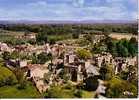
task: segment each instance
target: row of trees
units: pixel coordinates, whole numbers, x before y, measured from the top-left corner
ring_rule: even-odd
[[[130,33],[137,34],[137,31],[138,27],[136,23],[133,24],[130,23],[126,24],[72,24],[74,25],[70,24],[53,24],[45,25],[47,24],[37,25],[38,24],[34,25],[33,25],[17,24],[19,25],[15,24],[11,25],[1,25],[0,28],[2,28],[6,30],[19,31],[26,31],[26,30],[28,31],[40,33],[38,32],[45,32],[50,35],[53,34],[57,35],[55,34],[61,35],[59,34],[75,33],[83,33],[87,31],[91,31],[96,30],[94,31],[110,32],[126,33]]]
[[[132,56],[133,58],[137,53],[138,49],[137,42],[136,38],[132,38],[129,40],[123,39],[118,41],[114,41],[111,39],[107,39],[107,40],[106,44],[108,48],[107,48],[109,52],[115,56],[124,57]]]
[[[107,38],[98,43],[94,45],[93,44],[92,51],[92,52],[97,53],[105,52],[109,52],[115,57],[133,57],[137,55],[138,47],[138,43],[136,39],[137,38],[132,37],[130,40],[124,39],[119,40],[115,40],[109,37],[107,37]]]
[[[32,59],[32,63],[35,64],[42,64],[46,63],[46,61],[52,60],[52,54],[50,53],[48,54],[44,52],[41,53],[37,55],[35,54],[33,54]]]

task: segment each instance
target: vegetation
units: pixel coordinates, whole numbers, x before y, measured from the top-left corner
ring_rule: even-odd
[[[100,77],[101,75],[102,80],[110,80],[114,75],[114,70],[112,65],[110,65],[106,64],[106,65],[101,67],[99,71],[100,73]]]
[[[10,86],[6,86],[0,87],[0,98],[41,98],[42,97],[37,90],[33,85],[32,83],[28,82],[27,85],[28,86],[24,89],[20,90],[18,89],[18,85]]]
[[[129,97],[136,98],[137,97],[138,89],[137,91],[137,86],[133,85],[133,84],[128,82],[128,81],[123,80],[117,77],[113,77],[108,83],[109,83],[109,85],[106,92],[106,96],[110,98],[128,98],[126,97],[131,98]],[[122,94],[126,91],[133,93],[133,95],[126,95]]]
[[[78,24],[80,25],[65,24],[61,25],[63,24],[52,25],[54,24],[44,25],[46,24],[42,25],[29,25],[21,24],[15,25],[17,24],[9,25],[0,25],[0,29],[1,28],[5,30],[18,31],[27,31],[39,33],[40,32],[44,32],[48,34],[48,35],[52,34],[57,35],[55,34],[61,35],[59,34],[79,33],[94,33],[92,32],[97,33],[103,32],[108,33],[112,32],[123,33],[131,33],[135,34],[139,33],[137,31],[138,27],[137,23],[133,23],[135,24],[91,24],[93,25],[89,24]]]
[[[48,54],[44,52],[41,53],[37,55],[35,54],[33,54],[32,59],[32,63],[35,64],[43,64],[50,60],[52,60],[52,54],[48,53],[50,54]]]
[[[67,24],[61,25],[25,25],[22,24],[18,25],[5,25],[1,28],[5,30],[16,31],[24,31],[26,36],[30,32],[37,32],[36,40],[32,40],[20,39],[15,38],[14,35],[0,33],[0,41],[7,43],[11,45],[19,45],[27,43],[41,45],[47,43],[54,44],[58,41],[70,39],[73,42],[77,42],[77,45],[88,49],[81,48],[76,50],[77,55],[81,60],[85,60],[92,57],[93,53],[109,52],[115,57],[133,57],[137,55],[138,48],[138,44],[136,38],[132,38],[129,40],[124,39],[120,40],[113,39],[108,36],[110,32],[116,32],[124,34],[131,33],[137,35],[137,24],[126,24],[118,25],[120,24],[113,25],[109,24],[79,25],[65,25]],[[116,76],[114,74],[114,70],[112,65],[103,63],[99,71],[101,76],[99,78],[108,82],[107,87],[106,93],[106,97],[116,98],[125,97],[137,97],[137,86],[138,82],[137,75],[137,66],[127,66],[127,69],[123,71]],[[0,98],[35,98],[42,97],[33,85],[33,84],[27,81],[23,71],[17,67],[13,72],[7,68],[2,65],[0,67]],[[63,85],[57,85],[59,86],[52,85],[50,89],[48,89],[44,95],[45,98],[91,98],[95,96],[95,91],[99,85],[98,80],[98,76],[90,76],[83,80],[83,84],[78,88],[68,83],[69,76],[64,71],[64,65],[65,64],[61,63],[56,66],[56,70],[62,68],[62,70],[59,74],[59,78],[63,79],[66,83]],[[27,54],[21,54],[15,51],[11,53],[7,52],[3,52],[1,56],[2,56],[3,60],[16,59],[16,58],[25,59],[31,59],[33,64],[44,64],[48,61],[52,60],[52,54],[48,54],[44,52],[38,54],[34,54],[30,56]],[[102,40],[98,43],[93,43],[95,38],[94,34],[105,34],[106,39]],[[77,70],[72,70],[71,80],[77,82]],[[44,82],[49,84],[51,74],[53,74],[50,72],[44,75]],[[52,71],[52,62],[49,66],[49,70]],[[131,95],[124,94],[127,90]],[[83,35],[84,37],[79,39],[79,35]],[[88,76],[84,70],[83,75]],[[62,60],[64,55],[61,55]],[[75,43],[68,43],[73,45]]]
[[[16,75],[11,71],[8,68],[4,67],[1,63],[0,68],[0,74],[1,72],[0,77],[0,98],[37,98],[41,97],[41,96],[35,87],[31,82],[27,82],[27,80],[25,83],[24,75],[22,71],[21,70],[17,70],[15,71]]]
[[[83,49],[77,49],[76,54],[77,52],[78,57],[81,59],[85,59],[90,58],[92,54],[91,53],[89,50]]]
[[[109,37],[106,38],[106,39],[95,45],[94,46],[92,49],[93,52],[94,50],[94,53],[101,53],[103,51],[107,51],[111,53],[114,57],[133,57],[137,55],[138,48],[137,44],[137,40],[135,38],[131,38],[130,40],[125,39],[117,40],[112,39]]]
[[[0,66],[0,87],[9,85],[10,86],[11,86],[17,83],[17,80],[15,75],[8,69],[3,66]]]
[[[58,85],[60,86],[52,86],[51,89],[50,89],[44,94],[45,96],[45,98],[92,98],[94,96],[92,92],[84,91],[86,90],[76,89],[76,87],[71,85],[71,84],[68,83],[63,86]]]

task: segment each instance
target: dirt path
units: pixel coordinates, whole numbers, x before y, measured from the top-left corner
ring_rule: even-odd
[[[137,40],[138,36],[137,35],[127,34],[114,33],[113,33],[109,35],[111,37],[119,40],[125,38],[129,40],[131,37],[135,37]]]

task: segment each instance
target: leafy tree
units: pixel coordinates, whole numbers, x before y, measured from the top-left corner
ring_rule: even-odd
[[[5,51],[5,52],[2,53],[2,56],[4,60],[9,60],[10,58],[10,53]]]
[[[107,86],[106,95],[107,97],[112,98],[130,98],[128,97],[136,98],[137,96],[137,86],[133,85],[133,84],[128,82],[128,81],[123,80],[118,77],[113,77],[109,82],[108,80],[109,85]],[[125,90],[126,91],[130,91],[129,92],[133,93],[133,95],[124,95]]]
[[[73,33],[72,36],[73,39],[78,39],[79,38],[79,34],[77,33]]]
[[[16,59],[20,57],[20,56],[19,52],[15,51],[13,51],[10,56],[11,56],[12,59]]]
[[[78,49],[76,52],[79,58],[81,59],[85,59],[90,58],[92,54],[91,53],[89,50],[83,49]]]
[[[23,81],[20,81],[18,88],[19,89],[25,89],[27,85],[27,81],[25,80],[21,80]]]
[[[133,44],[129,44],[128,49],[128,50],[130,54],[130,56],[134,57],[135,55],[136,57],[137,51],[138,48]]]
[[[118,44],[117,42],[117,47],[118,55],[122,57],[127,57],[129,55],[128,50],[127,48],[122,45],[123,44],[119,42]]]
[[[80,89],[79,89],[75,91],[74,95],[79,98],[81,98],[83,93],[82,94],[82,90]]]
[[[48,59],[51,60],[51,64],[52,63],[52,59],[53,59],[52,53],[48,53],[47,56]]]
[[[106,64],[106,65],[101,67],[99,71],[100,73],[101,78],[104,80],[110,80],[114,75],[114,71],[112,65],[110,65]]]
[[[132,37],[129,42],[133,44],[137,44],[137,39],[134,37]]]
[[[85,39],[92,43],[95,37],[93,37],[95,36],[91,34],[87,34],[83,37],[85,37]]]
[[[18,85],[19,83],[18,88],[19,89],[25,89],[26,87],[26,83],[27,83],[25,75],[24,77],[24,72],[20,69],[18,68],[14,70],[14,72],[18,81]]]
[[[46,33],[44,32],[40,32],[42,33],[38,33],[36,37],[36,39],[37,43],[41,43],[42,44],[48,42],[48,38]]]
[[[38,62],[37,56],[34,52],[32,56],[31,55],[32,63],[33,64],[37,64]]]
[[[132,83],[137,86],[138,84],[138,78],[137,74],[138,76],[137,65],[134,66],[130,65],[128,67],[128,73],[127,80],[131,83]]]
[[[68,85],[69,88],[64,87],[66,86],[61,86],[60,85],[56,86],[51,86],[51,88],[46,92],[44,97],[47,98],[74,98],[77,97],[73,94],[75,93],[74,90],[75,92],[75,87],[74,87],[70,85]]]
[[[48,59],[47,54],[43,52],[37,55],[37,59],[39,64],[44,64]]]

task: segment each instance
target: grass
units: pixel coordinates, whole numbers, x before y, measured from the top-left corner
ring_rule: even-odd
[[[70,39],[71,38],[71,34],[66,34],[68,35],[64,34],[66,35],[62,34],[64,35],[48,35],[48,39],[51,40],[60,41],[61,40]]]
[[[4,67],[2,66],[4,65],[0,65],[0,80],[3,80],[7,78],[8,77],[12,76],[16,82],[16,78],[12,71],[11,72],[8,68]]]
[[[21,90],[20,91],[17,87],[17,85],[11,86],[6,86],[0,87],[0,98],[40,98],[41,96],[35,87],[30,83],[28,83],[27,87],[25,89]]]
[[[21,90],[18,89],[18,85],[17,82],[16,77],[13,72],[9,70],[9,69],[5,67],[0,63],[0,80],[2,83],[4,79],[5,81],[8,77],[12,76],[14,81],[14,84],[12,85],[8,85],[10,86],[4,85],[3,87],[3,84],[0,88],[0,98],[37,98],[41,97],[41,96],[34,85],[30,82],[28,82],[26,88]]]
[[[46,92],[45,95],[46,98],[80,98],[75,95],[75,91],[77,91],[76,87],[70,84],[64,84],[66,85],[58,86],[52,86],[51,89]],[[81,91],[81,98],[94,98],[95,94],[96,93],[88,91],[82,90]]]
[[[92,92],[88,91],[82,90],[82,98],[94,98],[95,97],[95,93],[91,91]]]
[[[128,82],[128,81],[121,79],[118,77],[113,77],[109,82],[108,80],[109,85],[108,89],[106,93],[107,97],[114,98],[127,98],[131,97],[132,98],[136,98],[137,96],[137,92],[138,94],[137,90],[137,86],[133,85],[133,84]],[[133,93],[135,95],[131,96],[127,96],[123,95],[124,90],[125,91],[128,91]]]

